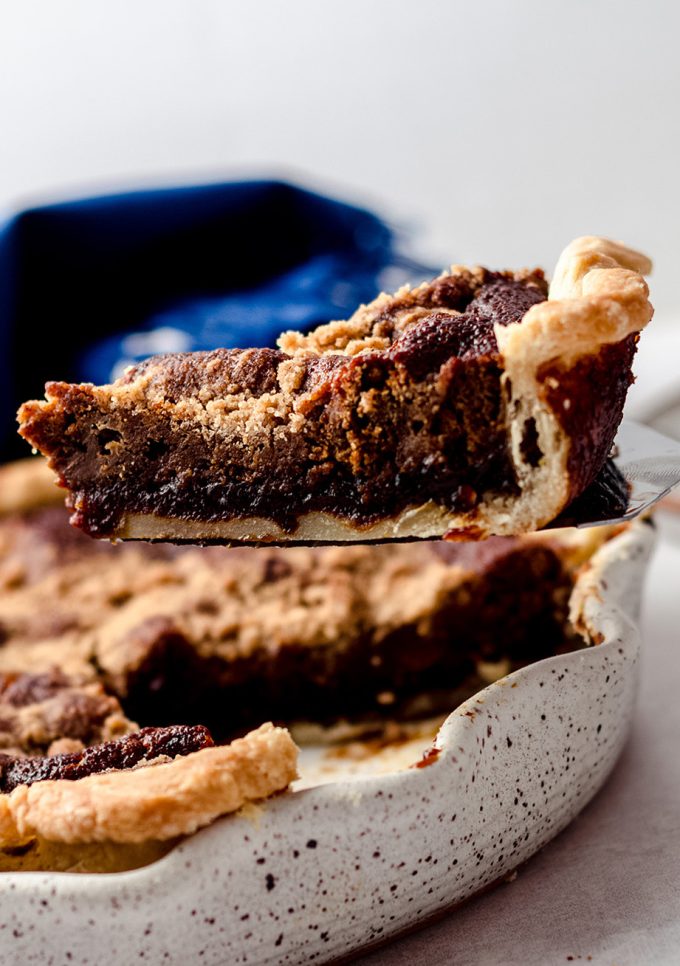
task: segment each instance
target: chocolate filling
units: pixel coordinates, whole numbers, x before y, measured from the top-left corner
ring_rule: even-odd
[[[545,396],[570,439],[568,466],[572,498],[577,497],[592,480],[592,466],[603,466],[607,458],[619,424],[628,389],[633,380],[631,368],[639,336],[634,334],[619,342],[603,345],[598,351],[580,359],[569,369],[554,365],[545,365],[538,374]],[[610,500],[621,486],[609,476]],[[586,434],[583,430],[584,426],[590,429]]]
[[[432,714],[450,708],[451,692],[462,689],[472,693],[482,684],[476,673],[479,662],[508,661],[511,668],[543,658],[574,642],[568,629],[568,600],[572,582],[557,553],[548,546],[528,549],[515,540],[492,538],[479,545],[432,543],[431,552],[451,563],[475,568],[478,572],[440,601],[428,620],[402,623],[393,629],[366,626],[337,646],[288,644],[279,650],[262,650],[227,662],[213,656],[204,657],[168,618],[153,618],[135,630],[134,651],[144,642],[146,657],[134,671],[110,684],[118,692],[128,715],[141,722],[200,721],[206,723],[217,740],[230,738],[260,724],[264,717],[279,723],[303,720],[329,725],[338,720],[377,720],[423,714],[419,699],[426,694]]]
[[[303,425],[249,439],[190,420],[180,420],[166,407],[100,405],[88,388],[54,383],[49,388],[63,403],[48,417],[37,416],[23,428],[28,438],[49,456],[73,495],[74,522],[94,536],[111,535],[126,512],[209,521],[258,516],[269,518],[291,533],[301,512],[323,511],[365,526],[431,500],[457,512],[472,509],[486,492],[512,495],[519,491],[508,449],[503,398],[500,387],[501,363],[493,327],[520,321],[529,308],[546,298],[546,285],[538,273],[521,280],[485,271],[481,279],[465,276],[439,280],[419,295],[420,318],[399,327],[400,304],[395,298],[373,322],[372,335],[386,341],[388,348],[368,350],[354,356],[335,354],[306,357],[296,393]],[[221,400],[241,392],[250,400],[279,391],[278,366],[289,357],[275,349],[215,351],[154,358],[124,376],[123,385],[148,374],[167,402]]]
[[[131,768],[141,762],[164,756],[172,757],[189,754],[214,744],[208,729],[202,726],[175,725],[168,727],[150,727],[112,741],[90,747],[76,753],[20,758],[0,753],[0,792],[8,793],[20,785],[27,785],[46,780],[75,780],[110,770]]]
[[[91,558],[102,592],[103,649],[91,654],[100,679],[120,700],[127,716],[142,725],[205,724],[217,740],[229,739],[268,719],[283,723],[304,719],[329,724],[341,719],[381,719],[422,714],[421,698],[426,695],[432,712],[450,709],[452,691],[472,693],[484,683],[477,674],[480,663],[508,662],[512,668],[575,645],[568,629],[567,605],[573,578],[561,559],[559,545],[498,537],[475,543],[430,542],[413,546],[417,565],[404,547],[402,577],[364,590],[352,551],[303,551],[212,548],[197,554],[194,548],[97,542],[68,527],[63,507],[51,507],[27,516],[16,562],[44,557],[57,569],[66,551],[84,562]],[[44,751],[58,735],[74,736],[90,744],[101,741],[94,726],[113,708],[92,697],[87,708],[58,673],[0,677],[0,697],[9,707],[47,700],[64,688],[63,708],[43,747],[25,746],[28,752]],[[178,608],[168,612],[141,588],[130,603],[136,620],[124,623],[119,636],[106,637],[106,623],[114,618],[106,603],[109,586],[118,585],[120,568],[128,573],[122,589],[127,595],[143,575],[145,561],[177,562]],[[234,624],[243,610],[221,613],[221,599],[204,593],[188,600],[182,594],[185,555],[196,556],[195,566],[222,575],[224,590],[210,580],[206,585],[226,599],[237,593],[253,612],[279,607],[281,630],[278,639],[270,639],[254,619],[254,645],[241,648]],[[427,608],[394,607],[383,617],[379,594],[398,595],[403,587],[416,594],[418,569],[428,566],[430,558],[452,567],[452,575],[437,570],[435,598]],[[321,619],[315,559],[332,594],[345,595],[348,611],[330,638]],[[396,565],[392,548],[370,548],[372,567],[389,571]],[[297,613],[309,607],[309,619],[299,633],[287,630],[287,614],[290,607]],[[78,600],[78,583],[64,605]],[[54,656],[59,659],[59,634],[54,635]],[[468,573],[460,583],[455,577],[458,566]],[[5,745],[23,747],[9,736]],[[129,605],[124,595],[120,613]]]

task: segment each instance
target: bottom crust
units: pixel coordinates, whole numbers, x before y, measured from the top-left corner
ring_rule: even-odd
[[[440,538],[461,520],[430,501],[422,506],[408,509],[398,516],[381,520],[371,525],[358,525],[327,513],[311,512],[300,516],[296,529],[292,532],[285,530],[274,521],[263,517],[241,517],[228,520],[205,521],[185,518],[173,518],[150,514],[124,514],[114,535],[117,539],[226,544],[289,544],[314,545]]]

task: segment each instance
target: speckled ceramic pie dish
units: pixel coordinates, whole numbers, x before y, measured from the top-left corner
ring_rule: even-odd
[[[642,578],[654,537],[650,525],[638,522],[604,545],[579,577],[572,600],[572,617],[593,646],[533,663],[488,687],[448,715],[432,746],[425,732],[358,760],[311,748],[302,754],[302,780],[290,792],[218,822],[189,839],[155,864],[130,872],[107,875],[74,875],[54,873],[6,873],[1,877],[0,956],[1,963],[98,963],[128,963],[133,961],[219,964],[328,962],[387,939],[460,902],[511,872],[568,824],[604,783],[627,737],[633,713],[640,643],[637,621]]]

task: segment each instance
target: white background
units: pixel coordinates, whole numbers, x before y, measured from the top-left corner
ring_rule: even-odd
[[[678,384],[680,341],[673,328],[680,306],[677,278],[680,195],[680,5],[673,0],[468,0],[464,3],[439,0],[183,0],[0,0],[0,207],[9,210],[34,202],[129,187],[277,173],[367,204],[414,233],[417,253],[436,262],[473,260],[500,267],[540,262],[548,267],[571,236],[604,233],[637,245],[655,258],[654,297],[661,318],[642,339],[635,411],[662,385]],[[375,963],[553,964],[574,953],[602,966],[678,963],[680,934],[678,714],[677,585],[680,553],[666,523],[647,598],[645,679],[633,741],[608,788],[576,824],[529,866],[514,886],[479,901],[439,925],[379,953]]]
[[[453,2],[442,0],[118,0],[114,4],[81,0],[1,0],[0,5],[0,207],[140,184],[220,179],[238,174],[277,172],[372,205],[398,223],[417,228],[419,252],[443,264],[452,260],[480,260],[497,267],[539,262],[550,266],[566,240],[583,233],[607,233],[647,250],[656,260],[655,296],[659,308],[670,313],[680,305],[675,283],[680,192],[680,80],[679,61],[680,5],[671,0],[509,0]]]

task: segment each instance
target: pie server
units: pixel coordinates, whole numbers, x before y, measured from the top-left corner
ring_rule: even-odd
[[[631,520],[651,508],[680,483],[680,443],[642,424],[626,419],[621,425],[616,438],[613,456],[613,463],[627,485],[627,502],[600,500],[597,507],[579,497],[552,526],[569,525],[583,527],[617,523]]]

